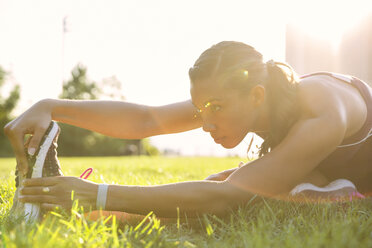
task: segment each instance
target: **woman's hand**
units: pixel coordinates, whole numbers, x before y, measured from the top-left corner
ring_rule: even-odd
[[[98,186],[99,185],[93,182],[75,177],[45,177],[43,178],[24,179],[23,186],[20,191],[19,199],[21,202],[40,203],[41,208],[48,210],[52,210],[57,207],[65,209],[71,209],[73,200],[79,200],[79,206],[83,206],[84,210],[87,211],[92,210],[96,208],[96,201]],[[72,201],[72,191],[74,191]]]
[[[227,175],[222,172],[219,173],[213,174],[212,174],[205,178],[205,180],[218,181],[223,181],[229,176]]]
[[[25,175],[28,169],[28,165],[26,156],[24,148],[25,147],[24,140],[26,134],[31,134],[34,136],[29,140],[28,149],[28,153],[33,156],[36,151],[43,136],[51,121],[51,114],[50,105],[47,100],[42,100],[35,104],[21,115],[17,118],[7,124],[4,128],[4,132],[10,141],[16,156],[17,164],[19,171]]]
[[[238,168],[235,168],[223,171],[222,172],[210,175],[206,178],[205,179],[205,180],[218,181],[223,181],[227,178],[234,172],[239,168],[244,165],[244,162],[241,161],[238,166]]]

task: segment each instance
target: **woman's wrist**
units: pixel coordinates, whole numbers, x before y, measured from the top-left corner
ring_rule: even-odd
[[[96,204],[97,202],[97,196],[99,184],[97,183],[90,182],[91,184],[91,189],[89,190],[90,196],[88,199],[89,203],[88,203],[92,210],[97,210]]]
[[[39,101],[35,104],[35,106],[39,111],[50,115],[51,119],[54,120],[53,115],[53,110],[56,103],[56,101],[55,99],[51,99],[47,98],[48,99],[43,99]]]
[[[58,99],[57,99],[45,99],[41,101],[44,106],[45,106],[45,110],[49,112],[51,116],[52,120],[53,120],[65,123],[69,123],[73,120],[76,121],[76,117],[81,115],[81,113],[77,108],[77,107],[76,103],[80,101],[76,100]]]
[[[108,184],[102,183],[104,184],[98,184],[98,187],[96,197],[96,209],[99,210],[107,210],[106,204],[107,200],[107,196],[109,184]]]
[[[55,99],[51,99],[50,98],[42,100],[42,104],[45,105],[46,111],[48,111],[50,114],[52,119],[57,121],[61,121],[60,120],[59,116],[64,115],[63,111],[63,107],[62,109],[61,106],[64,101],[65,100]]]

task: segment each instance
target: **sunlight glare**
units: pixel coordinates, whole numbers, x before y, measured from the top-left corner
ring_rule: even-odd
[[[311,3],[304,4],[297,12],[291,14],[289,18],[288,24],[298,28],[305,34],[312,38],[319,39],[317,40],[328,42],[332,45],[333,49],[337,50],[343,35],[350,30],[368,14],[372,11],[372,2],[368,2],[360,0],[354,1],[311,1]]]

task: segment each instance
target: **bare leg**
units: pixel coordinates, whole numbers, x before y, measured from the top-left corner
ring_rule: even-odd
[[[315,185],[319,187],[323,187],[327,185],[329,182],[329,181],[322,173],[317,170],[313,170],[310,174],[307,175],[303,181],[303,183],[310,183]]]

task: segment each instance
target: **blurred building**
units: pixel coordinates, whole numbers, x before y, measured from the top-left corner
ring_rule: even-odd
[[[339,54],[340,63],[339,70],[347,74],[355,75],[365,81],[372,85],[372,13],[364,18],[362,22],[353,29],[344,35],[340,45]]]
[[[317,71],[330,71],[353,75],[372,85],[372,13],[367,16],[351,30],[345,33],[337,48],[333,47],[331,43],[326,41],[309,36],[298,28],[292,25],[287,25],[286,32],[286,60],[294,69],[300,75]]]

